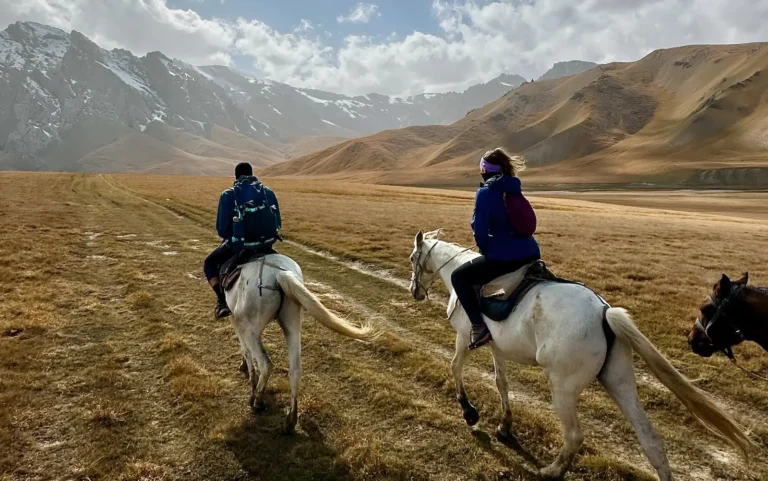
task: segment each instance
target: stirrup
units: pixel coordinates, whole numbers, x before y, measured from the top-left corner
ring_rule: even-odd
[[[490,332],[486,326],[478,335],[474,330],[471,335],[471,339],[474,338],[470,343],[468,347],[469,350],[473,350],[483,346],[491,341],[492,337]],[[475,338],[476,335],[479,336]]]
[[[227,317],[231,315],[231,312],[227,305],[222,303],[217,303],[217,304],[214,311],[215,319],[221,319]]]

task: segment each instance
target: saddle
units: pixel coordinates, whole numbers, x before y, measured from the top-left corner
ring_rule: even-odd
[[[239,277],[243,266],[247,264],[258,260],[268,255],[277,253],[273,249],[265,250],[253,250],[243,249],[223,264],[220,270],[220,276],[222,288],[226,291],[232,287]]]
[[[519,302],[531,288],[542,282],[548,282],[578,284],[580,283],[561,278],[553,274],[542,260],[537,260],[513,272],[500,277],[483,286],[479,290],[481,311],[487,317],[497,322],[507,319]]]

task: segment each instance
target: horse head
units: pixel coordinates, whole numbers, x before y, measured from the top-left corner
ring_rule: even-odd
[[[409,289],[414,299],[421,301],[427,298],[429,288],[435,279],[436,273],[429,270],[428,264],[431,257],[432,251],[437,244],[437,240],[442,230],[438,229],[424,234],[421,230],[416,234],[414,241],[414,248],[410,256],[410,260],[412,265],[412,274]],[[433,240],[435,242],[424,242]]]
[[[688,337],[689,345],[694,353],[703,357],[711,357],[715,352],[723,351],[730,355],[730,348],[744,340],[742,323],[743,319],[737,314],[743,310],[744,301],[741,290],[748,285],[748,273],[744,273],[741,279],[733,281],[724,273],[721,278],[712,288],[712,292],[699,308],[700,314],[696,319]]]

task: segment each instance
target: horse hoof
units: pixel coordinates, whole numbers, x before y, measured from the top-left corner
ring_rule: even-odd
[[[295,434],[295,423],[287,422],[286,422],[282,429],[280,430],[281,435],[288,436]]]
[[[255,413],[262,413],[266,411],[267,409],[265,402],[262,400],[258,401],[252,401],[251,404],[252,411]]]
[[[464,410],[463,415],[467,425],[471,427],[476,425],[479,422],[480,416],[476,409],[473,408],[471,409]]]
[[[549,467],[542,468],[539,472],[541,478],[549,480],[553,480],[562,479],[564,473],[560,470],[552,466],[547,466]]]
[[[498,438],[502,440],[508,440],[512,438],[513,436],[509,427],[510,426],[499,425],[496,429],[495,433],[497,437]]]

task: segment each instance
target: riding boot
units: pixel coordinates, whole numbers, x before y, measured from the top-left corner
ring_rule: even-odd
[[[473,350],[486,344],[492,340],[491,334],[480,312],[470,312],[472,313],[467,313],[472,325],[469,348],[469,350]]]
[[[232,314],[227,305],[225,295],[220,283],[219,283],[212,287],[217,296],[217,304],[215,308],[214,314],[216,319],[224,318]]]

